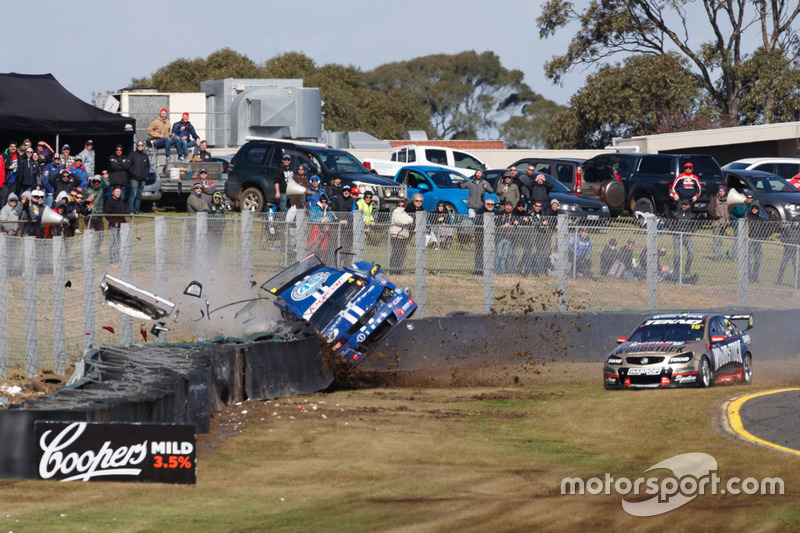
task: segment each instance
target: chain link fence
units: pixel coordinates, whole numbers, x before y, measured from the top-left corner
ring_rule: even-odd
[[[502,223],[503,217],[485,214],[479,224],[467,217],[448,216],[445,223],[419,212],[409,233],[394,231],[390,213],[380,213],[366,222],[361,212],[339,214],[329,221],[310,221],[303,211],[288,220],[281,214],[247,212],[222,218],[161,217],[124,225],[118,233],[90,231],[71,238],[38,239],[0,235],[0,377],[6,377],[9,367],[20,367],[28,377],[46,369],[61,374],[89,347],[99,345],[203,340],[209,332],[202,327],[203,307],[191,300],[168,324],[170,331],[155,337],[146,325],[103,305],[99,284],[107,272],[180,304],[184,287],[193,279],[203,283],[210,308],[257,296],[263,281],[312,252],[328,263],[343,266],[362,259],[379,264],[397,286],[410,286],[418,306],[417,317],[464,313],[686,309],[735,306],[795,308],[800,287],[800,225],[753,221],[715,231],[705,221],[679,226],[655,218],[596,221],[562,215],[556,218],[520,218],[514,223]]]

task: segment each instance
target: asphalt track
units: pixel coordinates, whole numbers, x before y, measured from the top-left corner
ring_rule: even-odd
[[[800,388],[787,388],[750,394],[733,399],[724,405],[723,422],[727,429],[748,442],[800,456],[800,404]]]

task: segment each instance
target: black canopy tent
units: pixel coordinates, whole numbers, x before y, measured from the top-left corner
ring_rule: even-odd
[[[35,146],[39,140],[45,141],[58,151],[63,144],[70,144],[73,156],[83,150],[85,141],[90,139],[94,140],[98,170],[104,168],[104,164],[116,144],[123,144],[126,152],[130,151],[135,131],[135,119],[108,112],[82,101],[64,88],[51,74],[32,75],[12,73],[0,74],[0,151],[4,151],[11,141],[19,143],[29,138]]]

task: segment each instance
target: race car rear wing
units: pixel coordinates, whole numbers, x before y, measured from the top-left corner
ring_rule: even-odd
[[[731,315],[725,315],[725,318],[736,321],[747,321],[747,326],[744,331],[749,331],[754,325],[753,315],[749,314],[733,314]]]

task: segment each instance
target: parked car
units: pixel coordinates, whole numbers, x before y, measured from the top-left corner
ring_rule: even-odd
[[[786,180],[775,174],[756,170],[726,170],[725,182],[729,189],[735,189],[742,194],[747,189],[752,190],[754,199],[758,201],[764,211],[769,215],[770,219],[778,221],[791,221],[796,217],[800,216],[800,192]]]
[[[465,151],[442,146],[407,145],[395,148],[390,151],[390,159],[364,159],[364,166],[374,173],[391,178],[403,167],[408,165],[425,166],[437,166],[465,174],[471,175],[476,170],[485,168],[486,164],[470,153]]]
[[[275,203],[274,176],[284,154],[288,154],[292,159],[291,168],[296,168],[302,164],[308,169],[308,175],[319,175],[323,184],[329,183],[337,173],[341,175],[343,185],[357,186],[362,193],[369,191],[373,193],[373,200],[377,210],[388,210],[394,207],[399,199],[405,197],[405,189],[391,180],[371,173],[351,154],[343,150],[333,149],[318,143],[307,143],[283,139],[259,138],[250,137],[231,160],[228,166],[229,177],[225,185],[225,194],[234,201],[237,207],[262,212],[267,202]]]
[[[406,186],[409,197],[420,192],[423,196],[423,207],[426,212],[431,212],[435,209],[439,201],[444,201],[446,210],[454,214],[467,215],[468,190],[460,188],[460,184],[470,178],[458,172],[437,166],[407,166],[400,169],[394,178],[395,182]],[[497,194],[488,193],[485,198],[491,198],[497,202]]]
[[[554,176],[574,193],[579,196],[600,200],[608,206],[612,216],[618,216],[624,211],[625,203],[625,189],[624,184],[611,165],[603,162],[592,162],[587,164],[587,160],[579,159],[523,158],[514,163],[520,173],[524,173],[529,165],[534,165],[536,172],[540,172]]]
[[[776,174],[786,180],[791,180],[797,176],[800,172],[800,159],[796,158],[768,157],[770,158],[746,158],[737,160],[727,164],[722,167],[723,170],[754,170]],[[798,184],[793,183],[796,188]]]
[[[663,154],[618,153],[598,155],[588,160],[584,165],[595,164],[602,166],[610,165],[616,171],[625,187],[625,205],[631,212],[644,210],[654,213],[664,213],[673,209],[674,202],[669,195],[669,185],[682,172],[684,163],[691,162],[694,168],[694,174],[699,178],[702,190],[699,199],[691,206],[694,212],[701,215],[706,215],[711,196],[715,194],[723,180],[722,170],[714,158],[703,154]]]
[[[610,210],[606,204],[598,200],[575,195],[562,183],[551,175],[542,172],[538,172],[544,175],[547,181],[553,185],[553,187],[549,195],[551,199],[557,199],[559,202],[559,212],[564,212],[571,216],[578,217],[585,217],[590,220],[610,219]],[[509,169],[492,169],[484,171],[484,177],[492,186],[495,191],[503,175]]]

